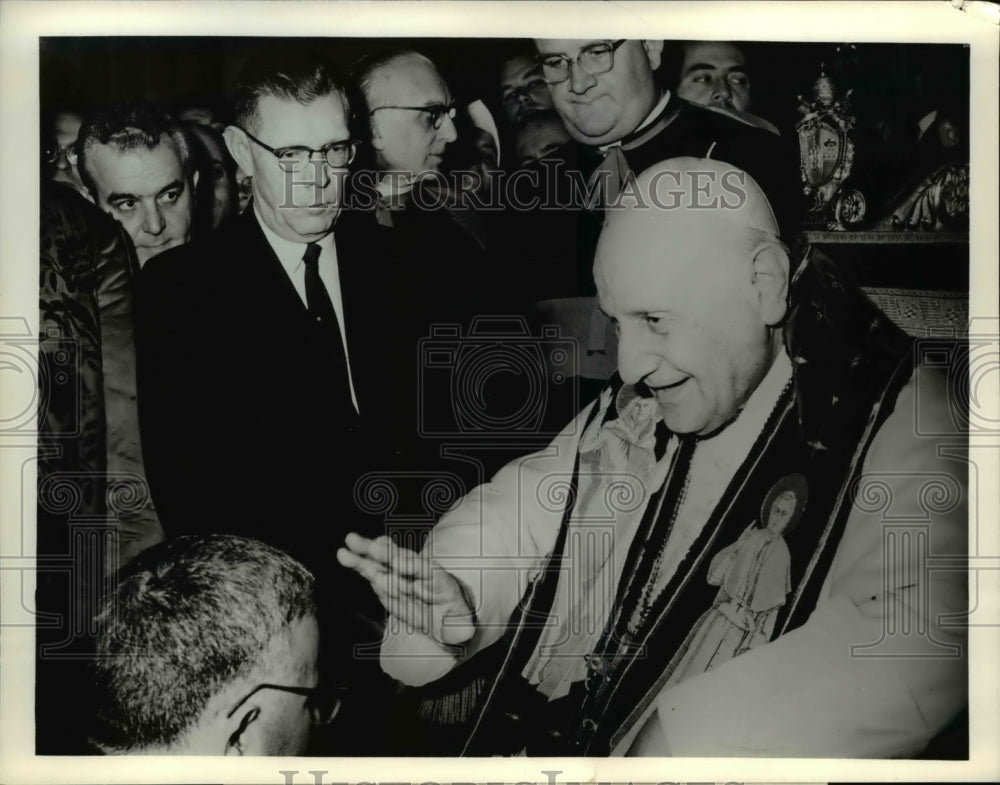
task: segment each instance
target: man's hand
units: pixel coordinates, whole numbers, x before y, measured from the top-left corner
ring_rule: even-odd
[[[372,540],[351,532],[345,539],[346,548],[337,549],[337,559],[342,565],[355,570],[369,581],[380,600],[390,614],[443,644],[454,645],[468,641],[475,633],[475,617],[459,581],[438,564],[427,557],[397,546],[386,535]]]

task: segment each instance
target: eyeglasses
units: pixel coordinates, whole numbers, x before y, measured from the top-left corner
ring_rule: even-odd
[[[341,705],[341,695],[346,692],[346,688],[337,686],[321,686],[312,688],[276,685],[277,684],[260,684],[240,700],[225,717],[229,719],[255,694],[266,689],[276,690],[306,696],[305,708],[309,711],[313,724],[320,726],[327,725],[336,717]]]
[[[55,163],[61,156],[65,155],[68,163],[72,165],[76,165],[78,158],[78,154],[76,150],[76,143],[73,142],[67,145],[61,146],[54,144],[46,145],[42,151],[44,161],[48,163]]]
[[[547,84],[559,84],[569,79],[572,63],[577,62],[583,70],[592,75],[598,75],[611,71],[614,66],[614,52],[629,39],[621,39],[611,43],[596,43],[583,47],[575,59],[570,58],[563,54],[556,54],[540,55],[539,60],[542,67],[542,75]]]
[[[248,138],[275,156],[283,170],[293,172],[301,172],[312,159],[314,154],[321,156],[327,165],[334,168],[344,168],[354,160],[357,150],[357,140],[349,139],[332,142],[317,150],[302,146],[293,146],[278,148],[274,148],[261,141],[245,130],[241,128]]]
[[[411,106],[389,105],[377,107],[369,112],[369,117],[379,110],[388,109],[395,109],[421,112],[426,114],[429,128],[436,130],[440,129],[446,117],[454,119],[456,115],[456,104],[452,103],[447,105],[441,104],[433,104],[425,106]]]

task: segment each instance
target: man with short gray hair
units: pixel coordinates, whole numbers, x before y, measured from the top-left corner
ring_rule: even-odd
[[[81,128],[76,145],[80,176],[94,202],[122,223],[135,245],[140,266],[167,249],[182,245],[190,240],[194,205],[194,190],[199,176],[193,164],[188,141],[181,126],[169,115],[154,104],[141,102],[112,107],[88,117]]]
[[[313,575],[292,558],[258,541],[222,535],[181,537],[147,550],[121,573],[117,589],[107,598],[96,620],[100,631],[92,667],[96,689],[95,721],[90,742],[107,754],[299,755],[305,751],[313,725],[329,723],[338,708],[336,693],[319,689],[317,660],[319,636]]]

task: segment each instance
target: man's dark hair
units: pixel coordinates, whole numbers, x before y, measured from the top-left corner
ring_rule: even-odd
[[[92,195],[96,198],[97,190],[89,165],[90,150],[96,144],[108,145],[123,153],[139,149],[153,150],[161,144],[164,134],[172,141],[178,152],[185,177],[190,185],[195,171],[189,142],[182,127],[173,117],[157,104],[145,101],[113,105],[88,116],[83,123],[77,140],[78,166],[81,178]]]
[[[210,699],[229,684],[251,676],[261,664],[274,639],[300,619],[315,615],[314,578],[302,565],[283,552],[258,541],[227,535],[201,535],[176,538],[141,553],[123,572],[117,587],[104,603],[96,619],[98,636],[93,667],[97,707],[91,737],[95,745],[108,750],[123,751],[169,745],[200,716]]]
[[[334,94],[339,95],[344,102],[346,115],[350,114],[346,88],[333,63],[315,49],[281,45],[255,53],[244,65],[234,85],[235,101],[233,117],[236,125],[253,132],[259,128],[258,104],[261,98],[270,96],[306,105],[319,98]]]

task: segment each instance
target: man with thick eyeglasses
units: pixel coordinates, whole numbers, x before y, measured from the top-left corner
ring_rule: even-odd
[[[329,567],[329,556],[342,533],[332,511],[354,508],[353,485],[368,464],[371,441],[362,429],[362,416],[378,415],[364,389],[383,380],[360,370],[367,357],[368,324],[381,317],[369,307],[357,276],[378,254],[342,212],[344,180],[357,148],[346,123],[350,110],[344,87],[323,55],[312,49],[274,44],[250,58],[236,81],[234,121],[225,131],[225,143],[242,171],[251,177],[252,205],[208,237],[160,260],[141,275],[142,310],[139,320],[144,433],[152,493],[160,508],[167,537],[188,533],[220,532],[253,537],[283,549],[312,569],[321,583],[321,612],[343,647],[324,659],[324,667],[352,667],[351,644],[378,640],[382,615],[373,596],[348,571]]]
[[[64,108],[53,112],[50,117],[43,119],[43,131],[46,135],[42,145],[43,166],[47,178],[57,182],[63,182],[89,198],[86,188],[79,174],[76,144],[83,121],[82,114],[70,108]]]
[[[106,599],[97,617],[97,655],[90,665],[95,691],[93,720],[88,729],[92,747],[108,754],[297,755],[306,751],[312,732],[330,723],[338,712],[341,690],[319,687],[319,645],[314,578],[301,564],[282,552],[256,540],[220,535],[180,537],[145,551],[122,572],[116,590]]]
[[[540,166],[538,187],[524,177],[508,197],[514,209],[508,211],[511,224],[502,235],[511,245],[502,256],[523,262],[526,279],[536,300],[594,295],[595,287],[590,271],[596,239],[608,207],[615,207],[622,194],[628,191],[628,179],[660,159],[683,155],[725,160],[750,173],[767,188],[783,226],[791,230],[799,204],[795,149],[785,145],[769,123],[731,109],[695,106],[665,88],[657,76],[664,50],[664,41],[609,38],[585,40],[536,39],[541,77],[548,84],[551,100],[573,142],[562,148],[557,162]],[[527,209],[537,203],[540,209]]]
[[[452,403],[448,392],[431,391],[422,380],[420,341],[431,337],[434,324],[468,324],[484,297],[483,279],[493,272],[487,267],[486,242],[481,215],[459,201],[458,179],[443,171],[443,160],[457,139],[457,102],[444,76],[428,56],[405,48],[373,52],[356,64],[352,79],[358,105],[356,135],[364,138],[354,182],[366,179],[368,214],[374,224],[368,242],[385,252],[371,254],[367,267],[382,311],[392,316],[373,325],[366,337],[380,360],[380,374],[394,382],[371,392],[380,413],[378,425],[388,436],[387,462],[405,470],[456,472],[457,461],[444,457],[440,440],[422,430],[420,416],[427,416],[428,406],[448,408]],[[424,509],[422,500],[414,499],[415,509]]]
[[[365,105],[366,128],[370,141],[373,162],[379,173],[379,193],[402,195],[410,190],[414,181],[425,173],[439,171],[448,146],[458,138],[454,122],[456,108],[447,85],[433,63],[422,54],[411,51],[400,51],[372,57],[358,66],[354,79]]]

